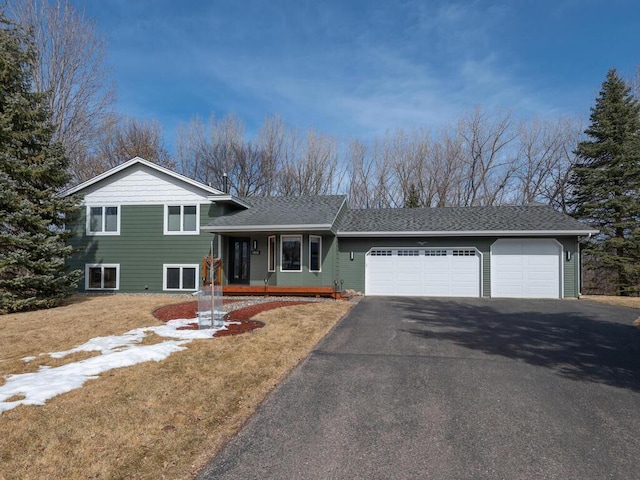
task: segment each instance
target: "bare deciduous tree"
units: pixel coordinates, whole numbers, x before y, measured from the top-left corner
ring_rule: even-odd
[[[64,145],[71,164],[72,174],[83,169],[81,164],[94,144],[93,140],[101,129],[112,106],[114,89],[105,66],[105,44],[96,31],[95,24],[66,0],[15,0],[10,3],[9,11],[15,21],[31,31],[37,52],[37,64],[33,71],[34,90],[50,92],[49,104],[56,131],[54,140],[60,140]]]
[[[103,166],[110,168],[137,156],[152,162],[168,168],[175,168],[175,164],[164,145],[162,126],[154,119],[149,121],[125,117],[113,118],[102,131],[95,149],[94,157]]]
[[[249,142],[245,144],[234,144],[232,147],[233,151],[230,169],[228,174],[231,181],[230,187],[235,195],[242,196],[254,196],[263,194],[267,183],[267,176],[263,173],[267,170],[266,165],[269,160],[263,151]]]
[[[287,132],[284,122],[280,116],[273,116],[266,118],[257,135],[257,146],[261,150],[263,157],[261,170],[264,177],[264,185],[262,193],[265,196],[271,196],[276,192],[277,184],[277,176],[281,167],[284,155],[284,149]]]
[[[514,202],[520,204],[535,202],[549,203],[561,209],[565,208],[566,193],[565,188],[573,158],[572,148],[577,145],[580,128],[577,122],[561,118],[554,120],[545,120],[535,119],[528,123],[521,123],[518,134],[518,141],[519,145],[517,170],[515,171]]]
[[[391,208],[403,206],[410,196],[413,204],[436,207],[528,203],[534,201],[549,203],[560,209],[565,208],[568,170],[580,129],[575,122],[563,119],[514,123],[509,113],[486,113],[477,108],[454,125],[444,128],[435,136],[425,129],[396,130],[365,144],[356,138],[345,147],[342,162],[339,157],[340,148],[335,138],[313,132],[301,133],[286,126],[280,117],[268,117],[258,131],[255,142],[247,141],[244,136],[244,124],[233,115],[217,120],[212,117],[207,125],[197,118],[179,130],[178,158],[182,173],[221,188],[223,172],[229,175],[231,193],[238,195],[313,195],[347,192],[351,208]]]
[[[436,192],[435,203],[430,206],[440,207],[461,205],[462,192],[461,185],[462,181],[461,178],[463,171],[463,149],[461,139],[445,131],[442,135],[438,142],[434,144],[432,159],[432,174],[434,178]]]
[[[234,160],[243,147],[244,141],[244,124],[236,115],[229,115],[218,120],[212,115],[206,124],[198,117],[191,120],[189,124],[181,126],[178,131],[178,163],[181,173],[192,178],[220,189],[223,187],[223,175],[227,174],[232,188],[237,183],[233,176],[233,166]]]
[[[491,120],[480,108],[476,108],[471,114],[461,120],[458,125],[458,132],[464,143],[464,161],[462,206],[483,205],[492,205],[501,203],[511,176],[513,172],[513,157],[508,148],[516,138],[516,134],[512,129],[512,119],[509,113],[494,113]]]
[[[375,167],[371,159],[367,154],[367,146],[358,140],[353,140],[347,148],[346,159],[348,163],[348,187],[347,194],[349,198],[349,203],[352,208],[369,208],[373,203],[373,195],[371,191],[372,179]]]
[[[290,135],[287,144],[285,157],[279,177],[278,194],[285,196],[322,195],[334,193],[335,182],[339,176],[338,167],[337,144],[332,137],[320,135],[313,131],[308,132],[303,142],[298,137],[297,132],[293,131]]]
[[[178,149],[177,157],[180,173],[220,189],[223,189],[223,176],[227,174],[229,193],[239,196],[271,195],[275,192],[278,169],[283,154],[284,126],[277,117],[267,119],[258,136],[258,143],[245,142],[244,124],[237,116],[231,114],[218,119],[212,116],[207,124],[197,117],[188,124],[181,126],[178,131]]]

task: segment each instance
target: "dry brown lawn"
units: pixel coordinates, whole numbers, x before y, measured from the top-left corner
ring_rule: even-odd
[[[581,298],[607,304],[632,308],[640,309],[640,297],[622,297],[616,296],[594,295],[586,295],[581,297]],[[640,328],[640,317],[638,317],[633,323],[635,326]]]
[[[640,309],[640,297],[623,297],[617,296],[595,295],[582,295],[581,299],[596,301],[597,302],[609,304],[617,306],[621,306]]]
[[[0,414],[0,479],[31,479],[54,478],[77,479],[190,479],[246,420],[265,397],[352,306],[345,302],[322,302],[287,307],[262,313],[254,317],[266,323],[265,327],[243,335],[195,341],[160,363],[152,362],[110,371],[87,383],[82,388],[49,400],[45,406],[21,406]],[[97,336],[123,333],[130,329],[159,323],[150,314],[154,307],[185,300],[167,297],[118,295],[110,297],[78,297],[69,305],[45,311],[0,316],[0,375],[27,371],[21,357],[68,349]],[[48,356],[38,360],[37,364],[52,364]]]

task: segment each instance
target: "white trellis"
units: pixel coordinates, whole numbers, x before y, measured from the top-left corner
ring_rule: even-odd
[[[226,312],[223,311],[223,302],[221,280],[221,261],[213,256],[213,243],[212,241],[210,255],[203,260],[203,284],[201,288],[197,293],[198,299],[198,304],[197,317],[199,329],[210,328],[219,328],[224,326],[223,318]]]
[[[223,306],[222,287],[218,285],[208,285],[203,287],[197,292],[198,300],[198,304],[197,317],[199,329],[210,328],[218,328],[224,326],[223,318],[226,312],[223,311]]]

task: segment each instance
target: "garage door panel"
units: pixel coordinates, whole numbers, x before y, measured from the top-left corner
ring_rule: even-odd
[[[547,255],[534,255],[526,254],[526,260],[527,264],[533,267],[540,266],[547,266],[551,265],[555,266],[558,265],[558,257],[556,253],[552,253]]]
[[[540,282],[538,283],[550,281],[555,281],[557,277],[553,272],[543,271],[534,271],[530,272],[527,278],[530,283]]]
[[[367,254],[365,278],[365,294],[370,295],[426,296],[467,296],[476,297],[480,296],[480,257],[474,249],[423,249],[373,249]]]
[[[554,239],[500,239],[495,242],[491,250],[491,269],[492,297],[541,298],[559,298],[561,294],[561,265],[562,251],[560,246]]]
[[[460,297],[477,297],[477,290],[473,288],[466,286],[457,286],[453,285],[450,290],[450,296]],[[449,296],[448,294],[443,294],[440,296]]]
[[[424,272],[422,279],[422,283],[429,284],[445,284],[449,283],[449,276],[447,272]]]
[[[501,287],[504,288],[510,286],[509,284],[514,285],[524,284],[525,279],[525,275],[521,272],[504,272],[501,277],[502,282],[508,284]]]
[[[449,290],[446,286],[426,285],[419,296],[450,296]]]
[[[521,298],[526,296],[523,285],[512,285],[510,286],[506,286],[502,288],[500,297],[506,297]]]

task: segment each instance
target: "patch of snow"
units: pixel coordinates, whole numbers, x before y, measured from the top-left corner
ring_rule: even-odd
[[[23,357],[21,360],[26,363],[30,362],[31,361],[36,359],[38,357],[34,356],[26,356],[28,357]]]
[[[183,350],[192,340],[212,338],[216,331],[225,330],[226,326],[200,330],[179,330],[177,329],[194,323],[196,319],[179,319],[169,321],[159,326],[144,327],[132,330],[120,335],[96,337],[83,344],[66,351],[48,353],[52,358],[61,358],[75,352],[100,351],[101,355],[57,367],[41,366],[37,372],[32,373],[9,375],[5,377],[5,384],[0,387],[0,413],[22,405],[44,405],[46,401],[56,396],[81,387],[88,380],[98,378],[98,375],[112,369],[125,367],[148,361],[162,361],[175,352]],[[150,332],[172,340],[150,345],[138,345]],[[24,357],[22,361],[29,362],[37,357]],[[13,401],[7,401],[14,396],[20,399]]]

